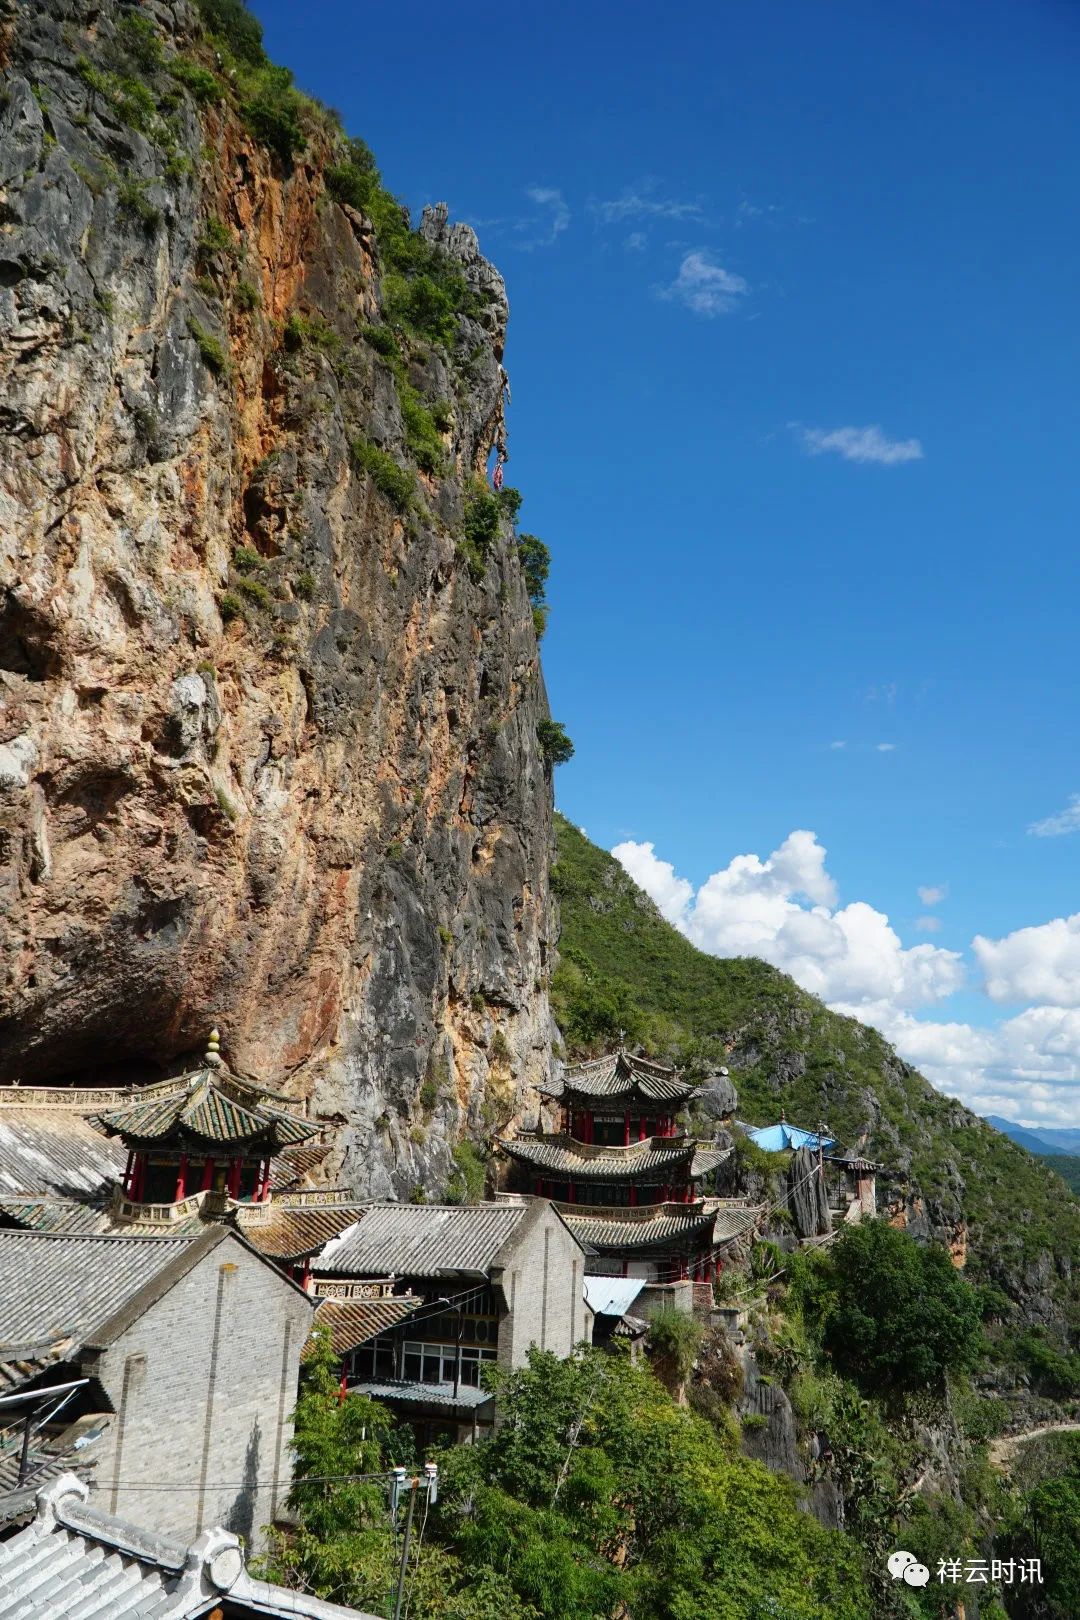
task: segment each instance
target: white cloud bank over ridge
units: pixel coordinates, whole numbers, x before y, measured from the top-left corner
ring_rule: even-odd
[[[799,437],[805,449],[812,455],[835,453],[847,461],[892,466],[922,459],[924,454],[921,442],[916,437],[903,440],[889,439],[878,424],[862,427],[846,426],[830,430],[806,427],[798,422],[787,424]]]
[[[996,1002],[1040,1002],[988,1028],[915,1016],[917,1010],[936,1007],[967,984],[962,954],[926,942],[906,948],[886,915],[861,900],[838,906],[835,884],[825,866],[825,851],[811,831],[797,830],[765,860],[753,855],[738,855],[696,889],[646,842],[624,841],[611,851],[670,921],[702,949],[718,956],[757,955],[772,963],[838,1011],[874,1025],[944,1092],[958,1096],[979,1113],[994,1112],[1032,1123],[1076,1123],[1080,1094],[1080,915],[1016,931],[996,942],[977,935],[972,948],[989,996]]]

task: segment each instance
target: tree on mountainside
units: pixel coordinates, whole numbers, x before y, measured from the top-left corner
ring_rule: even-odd
[[[940,1244],[918,1244],[906,1233],[878,1220],[845,1229],[830,1250],[795,1265],[795,1283],[808,1320],[813,1321],[837,1368],[865,1388],[885,1394],[923,1388],[941,1389],[947,1374],[971,1370],[978,1361],[982,1345],[980,1300],[977,1291],[963,1279]]]
[[[800,1508],[793,1484],[745,1458],[708,1423],[674,1403],[647,1366],[631,1366],[627,1357],[587,1350],[567,1362],[535,1349],[526,1368],[492,1375],[504,1421],[490,1437],[471,1447],[452,1448],[440,1457],[440,1491],[408,1572],[411,1620],[605,1620],[618,1613],[646,1620],[860,1620],[869,1610],[859,1551],[841,1535],[826,1530]],[[394,1440],[390,1419],[378,1405],[355,1395],[341,1401],[333,1355],[325,1343],[308,1363],[295,1421],[298,1479],[291,1498],[300,1522],[294,1531],[276,1534],[265,1567],[275,1578],[378,1613],[384,1613],[401,1547],[391,1527],[382,1483],[331,1481],[325,1476],[377,1472],[389,1466]]]

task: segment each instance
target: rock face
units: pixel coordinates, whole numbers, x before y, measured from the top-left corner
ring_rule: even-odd
[[[0,899],[0,1080],[147,1078],[199,1048],[216,1021],[233,1067],[301,1094],[338,1127],[327,1173],[341,1186],[385,1193],[445,1187],[456,1140],[507,1123],[549,1064],[551,778],[536,732],[547,711],[533,617],[510,522],[502,518],[482,570],[469,567],[460,542],[467,489],[503,432],[505,289],[468,230],[431,211],[422,234],[456,257],[483,310],[460,317],[454,350],[402,340],[398,379],[385,355],[380,258],[372,224],[325,189],[336,137],[326,121],[309,129],[303,152],[287,162],[254,139],[228,94],[198,103],[168,64],[213,59],[185,0],[151,0],[139,7],[164,65],[132,68],[130,6],[63,0],[0,0]],[[441,401],[439,462],[402,512],[350,449],[358,438],[409,469],[402,380],[414,399]],[[158,111],[125,100],[130,77],[146,85]]]

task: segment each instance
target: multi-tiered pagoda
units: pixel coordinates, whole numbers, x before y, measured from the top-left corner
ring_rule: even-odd
[[[567,1070],[561,1080],[545,1091],[559,1115],[556,1132],[522,1133],[497,1144],[510,1161],[509,1190],[552,1199],[591,1257],[587,1268],[592,1274],[647,1277],[651,1281],[710,1280],[716,1271],[720,1250],[752,1224],[752,1214],[740,1204],[707,1196],[713,1173],[730,1148],[688,1134],[684,1112],[700,1088],[674,1070],[623,1051]],[[729,1085],[732,1113],[737,1102]]]

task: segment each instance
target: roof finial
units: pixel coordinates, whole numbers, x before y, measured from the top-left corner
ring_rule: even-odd
[[[219,1068],[224,1064],[220,1052],[220,1035],[218,1030],[215,1026],[211,1031],[208,1040],[207,1050],[205,1056],[205,1062],[208,1067]]]

